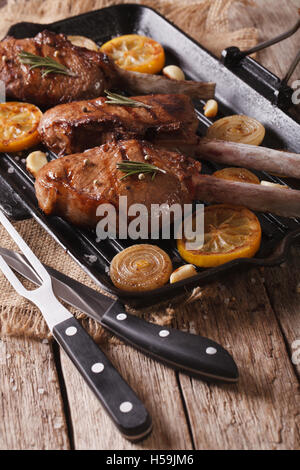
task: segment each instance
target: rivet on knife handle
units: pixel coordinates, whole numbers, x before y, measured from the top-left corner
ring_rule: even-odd
[[[129,440],[139,440],[146,436],[151,430],[151,419],[147,411],[144,406],[129,386],[123,379],[104,354],[75,318],[71,318],[61,323],[57,324],[53,329],[53,335],[58,342],[66,352],[94,393],[101,402],[111,418],[122,434]]]
[[[126,313],[122,304],[116,301],[112,306],[103,316],[101,323],[118,336],[125,339],[134,346],[151,356],[169,365],[178,370],[192,374],[208,380],[219,380],[227,382],[236,382],[239,376],[237,367],[231,355],[219,344],[207,338],[173,329],[167,328],[147,322],[135,316]]]
[[[146,321],[132,316],[126,313],[123,305],[63,274],[45,265],[51,275],[55,292],[60,298],[74,307],[79,309],[129,343],[141,350],[148,355],[184,372],[195,374],[205,379],[215,378],[229,382],[235,382],[238,378],[237,368],[231,356],[219,345],[210,340],[198,336],[172,329],[161,328]],[[40,281],[24,259],[18,254],[0,247],[0,253],[15,270],[36,284],[40,285]],[[210,368],[208,362],[211,358]]]
[[[39,287],[34,290],[26,289],[1,254],[0,257],[0,269],[14,288],[18,294],[29,300],[39,308],[51,332],[68,355],[101,402],[116,425],[128,439],[136,440],[144,438],[151,430],[151,419],[147,411],[138,398],[108,360],[104,354],[75,318],[58,300],[53,291],[51,277],[49,273],[27,244],[4,214],[0,210],[0,222],[8,232],[30,264],[36,275],[40,278]]]

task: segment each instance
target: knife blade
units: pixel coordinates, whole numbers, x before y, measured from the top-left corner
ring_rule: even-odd
[[[157,360],[166,364],[179,371],[211,381],[237,382],[239,375],[237,366],[231,355],[219,344],[207,338],[173,329],[159,326],[127,313],[123,304],[119,301],[102,294],[66,275],[46,265],[45,266],[52,278],[53,289],[57,297],[86,314],[126,342]],[[13,269],[23,276],[37,285],[41,283],[28,262],[21,254],[0,247],[0,254]]]
[[[0,210],[0,223],[6,230],[30,263],[36,274],[40,279],[40,287],[30,290],[25,287],[2,256],[0,256],[0,270],[18,294],[30,301],[38,307],[55,339],[71,360],[87,384],[101,403],[116,426],[127,439],[135,441],[145,438],[152,431],[152,420],[147,410],[136,394],[118,372],[103,352],[68,309],[64,307],[54,294],[51,276],[18,232],[4,214]]]

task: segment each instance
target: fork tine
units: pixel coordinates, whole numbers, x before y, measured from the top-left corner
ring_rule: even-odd
[[[0,221],[10,235],[31,264],[32,265],[43,282],[47,281],[51,283],[51,277],[42,264],[35,255],[10,222],[6,217],[0,209]]]
[[[19,294],[24,297],[28,298],[28,293],[31,292],[27,290],[19,280],[12,270],[8,265],[2,256],[0,256],[0,269],[11,284],[17,292]]]

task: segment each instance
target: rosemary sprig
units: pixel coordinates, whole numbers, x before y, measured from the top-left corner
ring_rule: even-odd
[[[152,174],[152,179],[153,181],[155,177],[157,173],[157,172],[166,173],[166,171],[157,167],[157,166],[146,163],[134,161],[124,161],[122,162],[117,164],[117,169],[125,173],[125,175],[119,179],[122,180],[130,176],[138,174]]]
[[[50,57],[45,57],[39,56],[25,51],[21,51],[19,55],[20,62],[27,65],[30,65],[30,69],[41,68],[43,69],[42,76],[43,78],[51,73],[55,73],[72,76],[75,76],[66,66],[56,61]]]
[[[137,101],[119,94],[113,93],[107,90],[104,91],[107,97],[106,102],[108,104],[117,105],[121,105],[129,107],[142,107],[146,108],[151,109],[151,106],[146,104],[139,101]]]

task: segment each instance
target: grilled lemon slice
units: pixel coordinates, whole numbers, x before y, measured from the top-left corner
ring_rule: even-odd
[[[198,249],[189,250],[185,247],[187,242],[184,238],[177,241],[178,250],[182,258],[189,263],[193,264],[200,267],[213,267],[221,265],[237,258],[248,258],[253,257],[260,247],[261,239],[261,227],[256,215],[249,210],[243,207],[222,204],[206,207],[204,215],[204,245]]]
[[[101,46],[100,50],[110,56],[118,66],[127,70],[143,73],[155,74],[161,71],[165,63],[165,55],[163,47],[157,42],[150,38],[134,34],[130,34],[114,38]]]
[[[5,103],[0,103],[0,152],[17,152],[31,147],[39,143],[40,139],[38,132],[38,127],[42,114],[39,108],[31,104],[18,102],[9,102]]]

